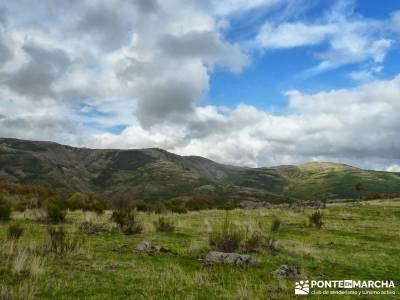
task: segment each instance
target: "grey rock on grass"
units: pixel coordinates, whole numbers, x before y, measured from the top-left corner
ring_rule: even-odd
[[[258,260],[253,257],[249,255],[245,255],[234,253],[227,253],[214,251],[210,251],[207,255],[205,259],[205,263],[208,264],[227,264],[239,266],[254,266],[258,264]]]
[[[158,245],[151,244],[151,243],[147,241],[143,241],[139,243],[136,248],[137,251],[144,252],[150,255],[153,255],[157,253],[161,252],[165,253],[170,252],[167,248],[162,247]]]
[[[273,276],[277,278],[294,278],[299,276],[300,274],[300,272],[298,268],[293,266],[283,265],[282,264],[279,268],[272,272]]]

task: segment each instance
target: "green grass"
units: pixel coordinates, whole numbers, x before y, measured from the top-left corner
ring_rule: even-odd
[[[341,279],[394,280],[396,284],[400,283],[399,265],[400,235],[400,201],[369,201],[360,206],[341,204],[330,205],[323,213],[324,225],[320,231],[305,225],[312,210],[307,210],[303,213],[276,209],[238,210],[230,211],[229,216],[236,225],[245,229],[263,228],[268,235],[273,218],[278,217],[282,222],[281,228],[274,234],[279,252],[276,256],[267,251],[258,255],[261,265],[243,270],[232,266],[205,266],[199,259],[203,258],[209,249],[208,236],[212,229],[222,225],[226,212],[216,210],[193,212],[181,215],[173,214],[165,216],[177,226],[174,233],[155,233],[153,222],[158,219],[158,215],[139,214],[145,232],[138,235],[126,236],[114,230],[93,235],[80,233],[77,228],[89,215],[98,222],[109,222],[110,212],[98,217],[89,213],[69,212],[65,226],[73,234],[83,235],[85,243],[77,252],[61,257],[42,253],[38,250],[47,238],[47,225],[24,219],[22,214],[15,214],[13,219],[21,219],[26,230],[18,243],[18,247],[31,249],[32,255],[40,256],[44,261],[44,272],[37,278],[23,278],[0,269],[0,283],[3,289],[16,290],[21,284],[32,287],[36,299],[289,299],[294,298],[294,279],[280,280],[274,278],[270,273],[284,263],[300,267],[304,277],[308,279]],[[162,254],[151,256],[135,252],[134,248],[141,240],[147,240],[171,249],[173,254]],[[0,224],[0,244],[3,252],[9,249],[6,224]],[[373,296],[372,299],[398,299],[394,296]],[[350,296],[336,296],[337,299],[351,299]],[[322,298],[336,299],[333,295]],[[397,285],[397,295],[400,290]]]

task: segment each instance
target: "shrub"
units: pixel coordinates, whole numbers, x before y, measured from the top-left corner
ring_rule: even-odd
[[[5,199],[0,197],[0,222],[2,222],[9,221],[11,218],[11,213],[12,211],[11,206]]]
[[[227,214],[224,221],[222,227],[218,230],[211,232],[209,238],[209,244],[218,250],[224,252],[232,252],[238,250],[243,239],[243,232],[238,229],[234,225],[229,219]]]
[[[272,222],[271,227],[271,231],[274,232],[279,230],[281,226],[281,220],[279,218],[275,217]]]
[[[79,226],[80,231],[89,234],[96,234],[107,231],[106,224],[102,223],[96,223],[89,221],[84,221],[86,222],[82,222]]]
[[[50,222],[57,223],[64,222],[65,220],[66,215],[66,211],[63,207],[61,203],[54,201],[50,202],[49,202],[47,206],[47,217]]]
[[[237,208],[237,206],[236,202],[232,200],[227,200],[229,201],[223,201],[223,202],[219,204],[217,208],[220,209],[228,210],[232,210],[236,208]]]
[[[318,229],[319,229],[323,226],[324,222],[323,224],[322,219],[323,215],[319,210],[315,212],[310,216],[309,217],[309,222],[310,226],[314,226]]]
[[[99,215],[103,214],[105,209],[107,208],[106,203],[103,197],[99,195],[92,193],[87,194],[81,193],[76,193],[69,197],[66,201],[66,205],[69,209],[74,210],[81,209],[85,211],[91,211],[95,212]]]
[[[167,219],[163,217],[159,217],[157,221],[154,222],[154,225],[157,231],[160,232],[173,232],[175,228],[175,227],[172,222],[167,220]]]
[[[54,253],[59,254],[64,254],[71,253],[77,250],[81,245],[83,241],[77,237],[72,235],[72,234],[65,231],[63,227],[55,228],[57,227],[49,227],[48,230],[48,250]]]
[[[188,210],[187,209],[184,201],[180,199],[175,199],[166,203],[166,208],[172,212],[181,214],[187,213]]]
[[[119,209],[112,212],[112,219],[120,228],[123,233],[128,234],[136,234],[141,233],[143,229],[142,225],[138,222],[137,218],[137,214],[136,211],[132,210],[123,210]]]
[[[13,240],[19,240],[19,239],[22,235],[24,231],[24,229],[20,223],[16,222],[14,223],[9,225],[7,233],[8,239]]]
[[[261,231],[257,230],[258,231],[253,231],[250,235],[246,237],[241,247],[242,251],[247,253],[252,252],[260,253],[266,250],[267,250],[271,251],[274,256],[278,251],[276,247],[276,243],[275,239],[271,236],[267,236],[263,235]]]
[[[253,231],[250,236],[246,237],[246,238],[243,243],[242,247],[242,251],[245,252],[262,252],[263,250],[266,246],[266,242],[260,231]]]

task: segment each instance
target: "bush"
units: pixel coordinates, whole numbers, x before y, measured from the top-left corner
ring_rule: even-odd
[[[232,210],[236,208],[237,208],[237,203],[233,200],[229,200],[227,201],[223,201],[223,202],[219,204],[217,208],[220,209],[228,210]]]
[[[172,212],[182,214],[187,213],[188,210],[187,209],[184,201],[180,199],[175,199],[166,203],[166,208]]]
[[[82,222],[79,226],[80,231],[89,234],[97,234],[102,232],[106,232],[107,230],[106,224],[102,223],[96,223],[89,221],[84,221],[86,222]]]
[[[77,250],[81,245],[83,241],[77,237],[72,235],[66,231],[65,231],[63,227],[55,228],[57,227],[49,227],[48,230],[48,250],[54,253],[59,254],[64,254],[71,253]]]
[[[220,229],[210,233],[209,240],[209,244],[213,247],[220,251],[225,252],[233,252],[239,249],[241,243],[243,239],[243,232],[237,229],[234,225],[229,219],[227,214],[224,221],[223,225]]]
[[[175,227],[172,222],[168,221],[167,219],[163,217],[159,217],[157,221],[154,222],[154,226],[155,226],[157,232],[173,232],[175,228]]]
[[[250,236],[246,237],[245,241],[243,242],[242,249],[243,252],[256,252],[258,253],[263,251],[263,250],[266,246],[266,242],[260,231],[254,231]]]
[[[119,209],[112,212],[112,219],[120,228],[123,233],[128,234],[137,234],[142,232],[142,225],[138,222],[137,218],[137,214],[136,211],[132,210],[127,210],[129,211]]]
[[[65,221],[66,213],[66,211],[62,205],[63,204],[53,201],[55,202],[49,202],[47,206],[47,215],[48,221],[52,222],[53,223],[60,223]]]
[[[82,209],[84,211],[91,211],[95,212],[99,215],[103,214],[107,206],[105,201],[103,197],[99,195],[92,193],[87,194],[81,193],[76,193],[69,197],[66,201],[66,205],[69,209],[74,210]]]
[[[0,197],[0,222],[5,222],[10,220],[11,218],[11,211],[12,213],[11,205],[4,199]]]
[[[260,253],[266,250],[267,250],[271,251],[274,256],[278,251],[276,247],[276,243],[275,239],[271,236],[266,236],[262,234],[262,231],[258,230],[257,231],[253,231],[249,236],[246,236],[241,248],[243,253],[244,252],[249,253],[253,252]]]
[[[323,224],[322,219],[323,215],[319,210],[315,212],[310,216],[309,217],[309,222],[310,226],[314,226],[318,229],[319,229],[323,226],[324,222]]]
[[[8,239],[13,240],[19,240],[19,239],[22,235],[24,231],[24,229],[20,223],[16,222],[14,223],[9,225],[7,233]]]
[[[272,222],[271,227],[271,231],[274,232],[279,230],[281,226],[281,220],[279,218],[275,217]]]

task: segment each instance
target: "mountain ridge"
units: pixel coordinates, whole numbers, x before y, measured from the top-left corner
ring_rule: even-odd
[[[0,138],[0,179],[20,183],[35,183],[47,185],[64,194],[70,194],[76,192],[94,192],[108,195],[121,194],[149,201],[159,201],[181,197],[198,197],[202,198],[213,197],[224,199],[255,201],[280,202],[288,201],[292,198],[311,199],[324,197],[334,199],[356,198],[358,195],[353,186],[358,182],[363,182],[365,187],[362,193],[366,196],[385,193],[390,194],[400,193],[400,173],[366,170],[347,165],[327,162],[311,162],[297,166],[293,165],[253,168],[221,164],[200,156],[181,156],[159,148],[129,149],[97,149],[73,147],[52,142],[23,140],[12,138]]]

